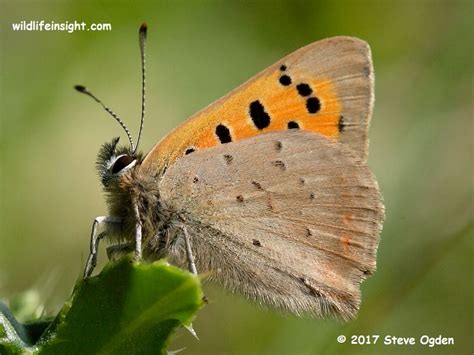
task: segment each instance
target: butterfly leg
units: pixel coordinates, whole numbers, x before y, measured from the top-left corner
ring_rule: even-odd
[[[186,252],[188,260],[189,270],[195,275],[197,275],[197,271],[195,263],[195,260],[192,252],[191,247],[190,237],[188,232],[186,226],[182,226],[182,228],[184,235],[186,250]]]
[[[100,240],[104,238],[107,234],[107,231],[104,231],[98,234],[98,229],[100,225],[111,223],[121,223],[121,219],[119,217],[111,216],[101,216],[95,218],[92,227],[90,243],[90,253],[86,265],[84,273],[84,279],[88,278],[92,273],[94,269],[97,264],[97,254]]]
[[[142,258],[142,228],[140,216],[137,204],[135,203],[134,205],[134,209],[136,220],[137,221],[135,227],[135,260],[139,262]]]

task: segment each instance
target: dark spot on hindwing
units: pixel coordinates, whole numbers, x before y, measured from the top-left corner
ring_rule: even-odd
[[[280,71],[285,71],[287,68],[287,66],[285,65],[281,65],[280,67]]]
[[[243,201],[244,203],[244,199],[242,195],[238,195],[237,197],[236,195],[236,199],[237,201],[242,203]]]
[[[345,128],[344,117],[341,115],[339,119],[338,126],[339,133],[340,131],[341,133],[344,129]]]
[[[299,124],[297,122],[293,121],[289,121],[288,124],[288,129],[299,129]]]
[[[306,182],[304,178],[300,178],[300,180],[299,180],[301,185],[305,185]]]
[[[277,152],[280,152],[282,149],[282,143],[280,141],[276,141],[275,144],[275,148]]]
[[[296,86],[296,88],[300,96],[304,96],[303,97],[311,95],[313,91],[309,85],[305,83],[301,83]]]
[[[320,100],[316,97],[311,97],[307,99],[306,104],[307,109],[309,113],[314,114],[318,112],[320,110],[321,106]]]
[[[232,136],[231,138],[230,130],[224,125],[220,124],[216,127],[215,132],[216,134],[222,144],[228,143],[232,141]]]
[[[256,100],[251,103],[249,107],[249,112],[253,122],[255,126],[259,129],[263,129],[269,126],[270,124],[270,117],[259,100]]]
[[[195,150],[194,148],[188,148],[187,150],[186,148],[185,155],[186,155],[190,154],[196,151]]]
[[[256,246],[261,247],[262,245],[260,241],[256,239],[253,239],[252,242],[253,245]]]
[[[285,74],[286,75],[282,75],[279,79],[280,84],[282,84],[284,86],[289,86],[292,82],[291,77]]]
[[[250,182],[258,189],[256,190],[263,190],[263,187],[262,186],[259,182],[255,181]]]
[[[223,156],[225,161],[227,165],[230,165],[231,164],[233,160],[233,156],[231,155],[226,154]]]
[[[308,237],[312,236],[312,233],[310,229],[308,228],[306,228],[306,236]]]
[[[311,193],[309,197],[310,197],[310,200],[314,200],[315,198],[315,194],[313,193]]]
[[[276,167],[280,168],[282,171],[286,170],[286,166],[284,162],[280,160],[275,160],[277,161],[273,161],[272,164],[273,165]]]
[[[199,179],[196,175],[193,179],[193,183],[195,183],[199,182]]]

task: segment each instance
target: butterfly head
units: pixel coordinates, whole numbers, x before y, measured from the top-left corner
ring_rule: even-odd
[[[99,151],[96,165],[102,184],[106,187],[110,187],[110,186],[118,183],[120,179],[125,173],[129,172],[139,165],[142,159],[141,153],[134,153],[130,146],[118,146],[119,141],[119,137],[111,139],[113,141],[104,143]]]

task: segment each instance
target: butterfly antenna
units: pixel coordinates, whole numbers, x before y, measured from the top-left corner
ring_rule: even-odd
[[[147,29],[147,25],[144,21],[139,30],[139,43],[141,59],[142,77],[142,90],[141,111],[141,115],[140,126],[135,149],[133,152],[134,154],[137,148],[138,148],[141,137],[144,124],[145,108],[145,86],[146,82],[145,69],[145,55],[146,43]]]
[[[127,127],[124,123],[111,109],[104,105],[102,101],[100,100],[85,87],[81,85],[77,85],[73,87],[79,92],[89,96],[102,106],[106,112],[108,112],[121,126],[124,130],[127,135],[128,139],[130,143],[130,148],[132,152],[133,153],[134,153],[136,148],[135,147],[130,133]]]

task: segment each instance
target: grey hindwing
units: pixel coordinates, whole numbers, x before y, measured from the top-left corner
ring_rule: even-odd
[[[182,218],[190,233],[198,271],[221,283],[225,286],[261,303],[300,314],[309,313],[319,316],[331,315],[347,320],[355,316],[360,304],[360,282],[376,270],[376,252],[384,216],[384,211],[377,183],[367,166],[345,145],[330,140],[316,133],[290,130],[285,132],[269,133],[192,153],[176,161],[166,172],[159,183],[160,197],[163,206]],[[171,256],[176,263],[184,265],[183,254]]]

